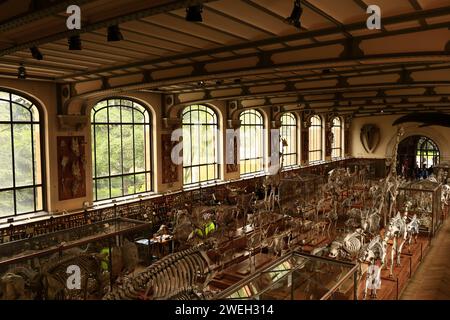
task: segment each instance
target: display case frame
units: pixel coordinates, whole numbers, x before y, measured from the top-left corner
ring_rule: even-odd
[[[437,231],[443,222],[443,216],[441,200],[442,184],[428,180],[420,180],[418,181],[412,181],[402,185],[398,190],[396,202],[397,212],[405,213],[405,209],[410,217],[416,214],[419,219],[421,219],[420,232],[426,233],[433,238]],[[425,199],[421,202],[426,202],[426,208],[421,203],[420,205],[421,199]],[[424,221],[431,219],[430,223]]]
[[[323,268],[330,267],[336,271],[339,267],[342,271],[343,275],[333,282],[327,283],[331,286],[325,290],[325,284],[316,283],[322,286],[319,291],[327,290],[325,293],[319,293],[309,300],[323,300],[344,299],[345,295],[340,293],[340,288],[347,287],[346,294],[353,299],[357,300],[358,280],[359,264],[320,257],[294,251],[276,260],[263,268],[218,294],[214,299],[221,300],[271,300],[275,299],[286,300],[298,300],[299,295],[297,291],[301,290],[301,285],[294,286],[302,276],[298,273],[304,268],[313,268],[318,267]],[[261,281],[268,276],[273,276],[276,280],[266,285],[260,286]],[[273,293],[280,288],[285,292],[277,296]],[[323,270],[311,270],[312,274],[318,274],[323,272]]]
[[[106,265],[104,270],[108,271],[109,279],[109,286],[113,286],[114,282],[113,271],[116,267],[113,263],[112,252],[113,248],[122,245],[125,239],[135,242],[136,240],[145,238],[149,240],[152,236],[152,224],[148,222],[126,218],[119,217],[72,228],[66,230],[58,231],[25,239],[0,244],[0,278],[14,270],[25,267],[39,274],[44,274],[47,263],[54,264],[65,261],[68,257],[75,257],[77,253],[82,254],[86,253],[85,257],[91,257],[98,256],[103,251],[107,254],[103,260]],[[90,244],[94,244],[94,251],[87,251]],[[44,300],[49,298],[44,295]]]

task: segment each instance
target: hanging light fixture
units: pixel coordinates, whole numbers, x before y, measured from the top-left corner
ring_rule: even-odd
[[[202,13],[203,9],[202,5],[197,5],[195,6],[191,6],[186,9],[186,21],[193,22],[201,22],[203,21],[202,17]]]
[[[26,79],[27,75],[26,70],[23,64],[24,63],[21,63],[18,69],[18,79]]]
[[[30,52],[31,52],[33,58],[37,60],[43,60],[43,56],[39,49],[35,46],[34,46],[30,48]]]
[[[289,24],[294,26],[299,29],[301,28],[301,25],[300,18],[303,11],[303,10],[301,7],[300,0],[295,0],[294,2],[294,6],[291,15],[284,20]]]
[[[113,26],[109,26],[107,32],[107,41],[110,42],[114,42],[123,40],[124,38],[120,30],[119,25],[111,25]]]
[[[69,50],[81,50],[82,48],[81,43],[81,39],[79,35],[75,35],[68,38]]]

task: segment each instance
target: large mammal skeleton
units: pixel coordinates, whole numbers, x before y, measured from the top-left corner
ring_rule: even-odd
[[[192,287],[196,285],[200,277],[206,276],[209,272],[210,261],[206,254],[207,245],[201,244],[192,248],[168,255],[150,266],[140,273],[127,279],[121,284],[105,295],[102,299],[111,300],[160,299],[166,299],[176,294],[180,288],[185,288]]]

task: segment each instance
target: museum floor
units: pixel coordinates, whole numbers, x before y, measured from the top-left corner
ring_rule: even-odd
[[[450,220],[446,219],[435,239],[432,240],[431,247],[423,262],[418,269],[404,291],[401,297],[402,300],[450,300],[450,254]]]

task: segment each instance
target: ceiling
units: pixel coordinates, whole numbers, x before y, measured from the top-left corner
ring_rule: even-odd
[[[450,1],[444,0],[302,0],[301,30],[286,23],[285,18],[290,15],[293,5],[293,0],[219,0],[213,1],[127,0],[93,0],[51,1],[12,0],[0,2],[0,77],[16,78],[18,65],[22,62],[26,68],[29,80],[48,81],[70,85],[70,99],[85,99],[132,91],[149,91],[170,95],[177,104],[184,104],[222,100],[243,106],[281,106],[286,109],[312,109],[320,111],[335,111],[361,116],[429,111],[450,112]],[[83,49],[79,51],[68,51],[67,37],[75,33],[66,29],[66,9],[69,4],[77,4],[81,7],[82,21],[81,37]],[[368,4],[381,7],[382,26],[381,30],[369,30],[366,25]],[[185,22],[186,6],[203,3],[203,23]],[[119,42],[106,42],[107,26],[119,23],[124,40]],[[36,45],[45,57],[40,61],[33,59],[28,49]]]

